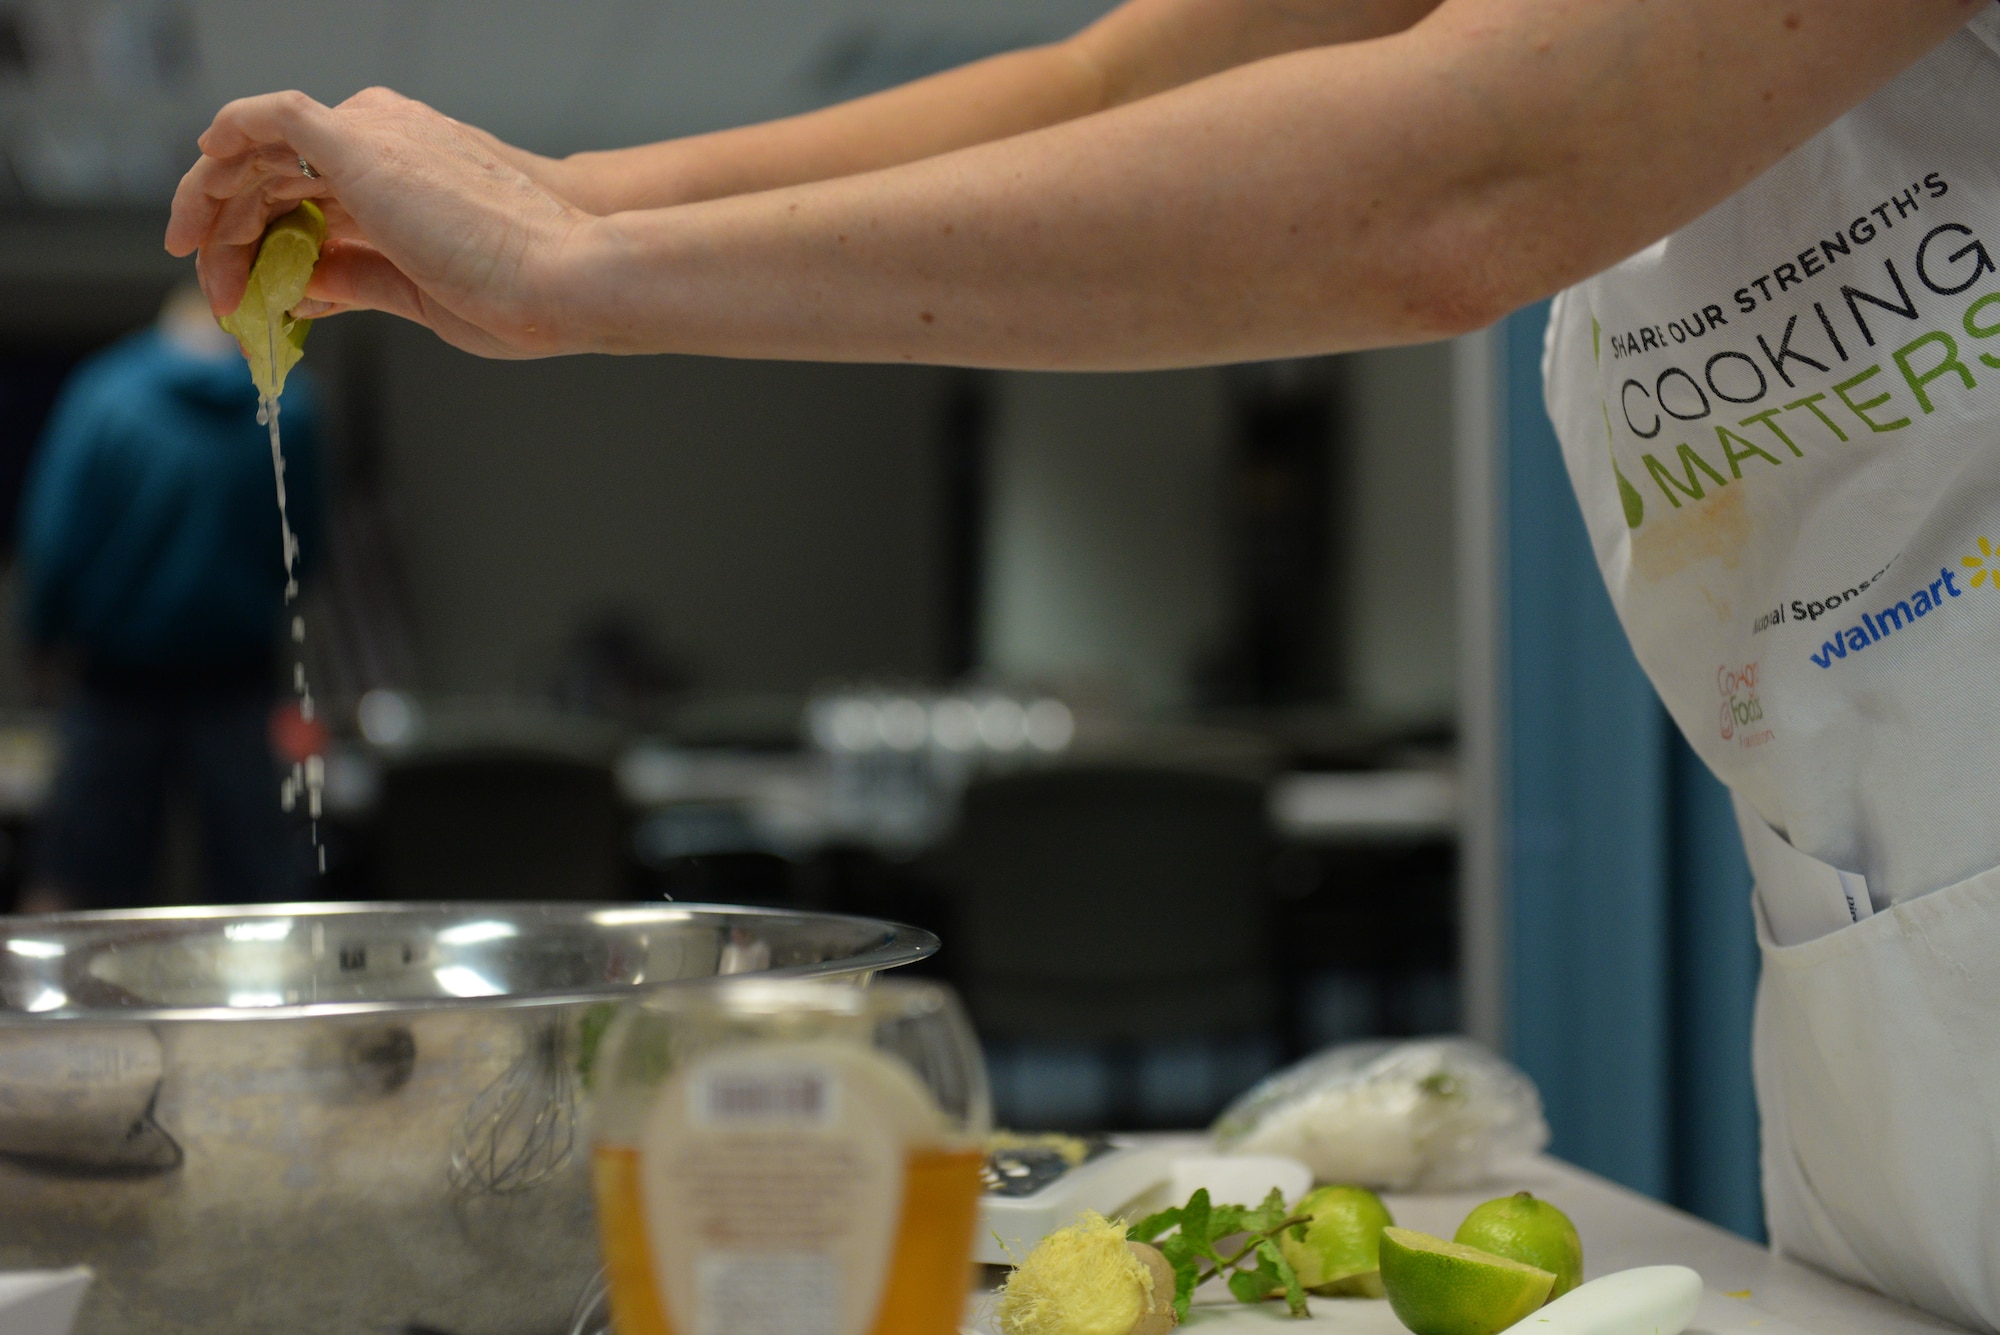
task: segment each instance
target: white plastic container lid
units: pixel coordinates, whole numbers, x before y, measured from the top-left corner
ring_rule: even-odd
[[[1257,1206],[1274,1188],[1278,1189],[1287,1203],[1297,1202],[1312,1186],[1312,1172],[1305,1164],[1293,1158],[1268,1155],[1207,1155],[1178,1157],[1172,1162],[1170,1195],[1174,1203],[1184,1202],[1195,1190],[1206,1187],[1212,1202]]]
[[[88,1269],[79,1267],[61,1271],[33,1271],[0,1273],[0,1335],[68,1335],[92,1277]]]

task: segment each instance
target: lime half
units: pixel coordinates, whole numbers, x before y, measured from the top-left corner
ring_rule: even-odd
[[[252,378],[262,398],[275,399],[281,394],[288,371],[303,357],[302,349],[311,321],[295,319],[289,313],[302,301],[327,232],[324,215],[316,205],[307,200],[267,226],[252,266],[245,294],[235,311],[221,320],[221,327],[238,339],[250,366]]]
[[[1391,1227],[1384,1229],[1380,1250],[1381,1276],[1392,1311],[1416,1335],[1495,1335],[1531,1314],[1546,1301],[1556,1278],[1551,1272],[1471,1247],[1406,1229]]]

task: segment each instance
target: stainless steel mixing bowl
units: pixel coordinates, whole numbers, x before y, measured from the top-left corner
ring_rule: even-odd
[[[861,978],[932,954],[931,934],[883,922],[726,906],[511,904],[276,906],[0,918],[0,1269],[90,1264],[99,1276],[78,1327],[80,1334],[558,1335],[597,1267],[587,1151],[593,1049],[614,1001],[639,989],[749,972]]]

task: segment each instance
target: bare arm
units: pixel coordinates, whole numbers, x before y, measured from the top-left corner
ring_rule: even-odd
[[[1088,119],[872,175],[592,224],[576,246],[585,310],[573,328],[581,343],[611,350],[673,349],[738,355],[1110,368],[1294,355],[1451,335],[1591,274],[1706,211],[1928,50],[1972,12],[1962,0],[1675,0],[1453,0],[1412,31],[1389,39],[1280,56]]]
[[[1246,62],[1293,50],[1384,36],[1407,28],[1435,8],[1440,0],[1130,0],[1069,40],[994,57],[810,114],[628,149],[582,153],[554,163],[494,143],[514,163],[581,208],[599,214],[701,201],[885,168],[1063,122],[1168,89]]]
[[[335,304],[382,307],[424,321],[461,345],[508,356],[591,350],[1079,368],[1158,366],[1330,351],[1458,333],[1598,270],[1698,216],[1924,54],[1978,8],[1969,0],[1447,0],[1427,20],[1393,37],[1272,57],[1061,125],[867,174],[651,212],[585,217],[451,135],[449,121],[390,95],[331,110],[294,94],[247,100],[223,111],[178,199],[170,243],[202,247],[212,295],[233,301],[257,230],[289,191],[334,196],[346,237],[315,275],[312,296]],[[314,183],[284,175],[292,153],[306,153],[327,175]]]

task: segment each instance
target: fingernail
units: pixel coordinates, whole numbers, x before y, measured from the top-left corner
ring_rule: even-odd
[[[319,317],[331,309],[331,303],[322,300],[312,299],[304,299],[292,311],[293,317],[299,319],[311,319]]]

